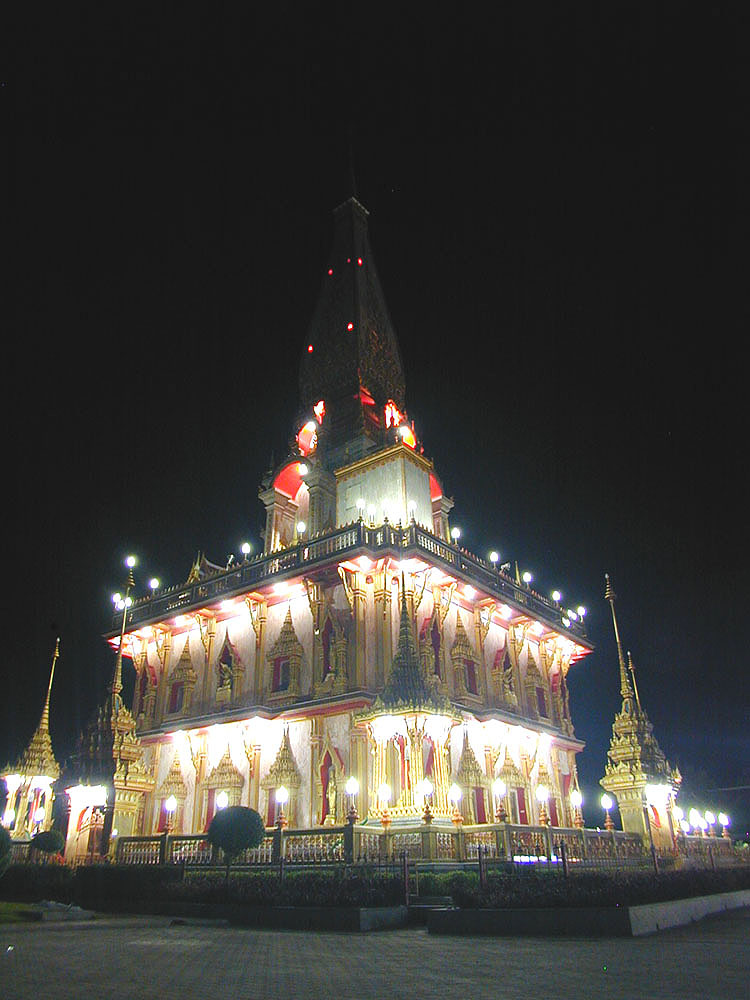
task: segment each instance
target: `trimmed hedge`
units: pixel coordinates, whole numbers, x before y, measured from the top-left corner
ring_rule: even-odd
[[[578,873],[566,879],[560,874],[538,874],[533,870],[520,873],[488,873],[485,886],[480,888],[478,875],[471,873],[458,873],[449,880],[451,894],[457,906],[474,908],[595,907],[628,906],[667,901],[750,888],[750,868],[733,868],[714,871],[690,870],[665,872],[658,875],[646,872]]]
[[[169,902],[218,903],[231,902],[257,906],[295,906],[368,907],[397,905],[403,901],[403,885],[400,876],[364,869],[288,872],[280,882],[277,870],[254,872],[238,871],[227,881],[223,872],[183,872],[181,866],[86,866],[73,869],[63,866],[12,864],[0,882],[0,899],[29,903],[45,899],[92,908],[137,910],[139,903]],[[479,908],[580,907],[637,905],[750,888],[750,866],[714,871],[671,871],[658,876],[648,873],[578,873],[566,879],[557,873],[537,873],[534,869],[517,872],[488,872],[485,887],[480,887],[477,871],[419,874],[419,895],[450,896],[460,907]]]
[[[94,908],[105,905],[109,908],[119,903],[128,908],[139,903],[172,901],[206,903],[217,902],[239,902],[252,905],[347,906],[393,906],[403,901],[403,886],[400,878],[392,875],[379,875],[345,869],[341,871],[286,873],[281,882],[276,871],[257,873],[237,872],[227,881],[223,872],[189,872],[183,877],[181,866],[128,866],[106,865],[84,866],[74,869],[63,866],[18,864],[10,867],[6,876],[0,883],[0,899],[31,902],[47,899]]]

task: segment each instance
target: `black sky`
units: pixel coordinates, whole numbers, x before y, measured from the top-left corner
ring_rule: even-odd
[[[0,762],[22,750],[38,718],[56,633],[63,644],[52,708],[52,736],[63,758],[109,680],[112,659],[102,639],[126,551],[140,554],[139,581],[155,573],[169,584],[184,579],[198,548],[220,563],[247,537],[259,544],[258,484],[271,456],[284,454],[297,405],[297,364],[331,238],[331,209],[351,193],[349,146],[353,149],[358,196],[371,212],[371,241],[406,365],[408,410],[451,495],[467,548],[484,556],[491,547],[535,573],[536,588],[587,606],[595,651],[569,675],[577,734],[589,744],[580,763],[590,822],[618,695],[616,656],[603,590],[605,571],[614,579],[622,639],[634,656],[642,698],[667,756],[703,787],[750,785],[745,636],[748,585],[746,376],[748,172],[744,23],[740,5],[711,7],[693,20],[682,4],[478,5],[437,22],[434,10],[281,5],[265,19],[216,4],[205,14],[158,15],[150,4],[77,16],[66,9],[15,32],[15,60],[0,89],[8,140],[6,271],[16,319],[5,351],[7,545]],[[749,821],[746,796],[728,792],[709,799]]]

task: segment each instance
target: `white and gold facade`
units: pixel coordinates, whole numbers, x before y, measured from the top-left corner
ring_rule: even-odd
[[[419,820],[428,804],[435,822],[449,824],[459,808],[466,822],[492,823],[499,814],[521,824],[536,824],[545,808],[552,825],[573,826],[569,792],[577,786],[575,759],[583,744],[574,736],[565,677],[573,663],[592,649],[579,620],[517,578],[461,549],[450,536],[449,515],[453,506],[405,411],[403,374],[399,351],[372,258],[364,208],[353,198],[336,210],[334,243],[311,326],[302,348],[299,408],[293,452],[265,477],[258,495],[266,511],[263,552],[222,569],[198,559],[186,582],[135,602],[113,621],[110,641],[136,673],[133,708],[116,705],[109,714],[117,769],[111,826],[119,835],[205,832],[217,808],[229,803],[252,806],[273,826],[282,807],[288,826],[305,829],[341,823],[354,812],[368,824]],[[549,794],[543,803],[536,794],[542,784]],[[71,811],[71,832],[80,821]],[[498,802],[499,777],[506,789]]]

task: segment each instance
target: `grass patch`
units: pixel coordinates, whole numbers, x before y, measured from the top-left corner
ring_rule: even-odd
[[[6,902],[0,901],[0,925],[31,922],[39,920],[39,912],[30,904]]]

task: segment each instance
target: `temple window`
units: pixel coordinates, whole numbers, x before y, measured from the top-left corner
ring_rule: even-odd
[[[541,717],[548,718],[548,713],[545,693],[543,687],[536,687],[536,692],[538,712]]]
[[[322,653],[322,677],[325,678],[330,672],[332,668],[331,655],[331,638],[333,630],[332,624],[330,618],[327,618],[321,635]]]
[[[273,664],[272,691],[276,692],[280,692],[288,690],[290,681],[290,658],[281,656],[274,659]]]
[[[176,682],[171,685],[168,707],[168,714],[176,714],[182,710],[184,698],[184,682]]]
[[[440,656],[441,642],[440,629],[437,620],[433,620],[432,627],[430,632],[431,644],[433,652],[433,672],[437,677],[441,677],[440,662]]]
[[[464,662],[466,681],[466,689],[469,694],[479,695],[476,668],[476,666],[472,658],[465,658]]]
[[[473,790],[476,820],[477,824],[483,824],[487,823],[487,818],[485,796],[485,790],[480,786],[475,786]]]
[[[516,790],[516,803],[518,815],[518,823],[524,825],[528,825],[528,816],[526,804],[525,792],[523,788],[517,787]]]
[[[556,827],[560,826],[559,820],[559,816],[556,797],[555,799],[552,795],[548,801],[549,814],[551,826]]]

